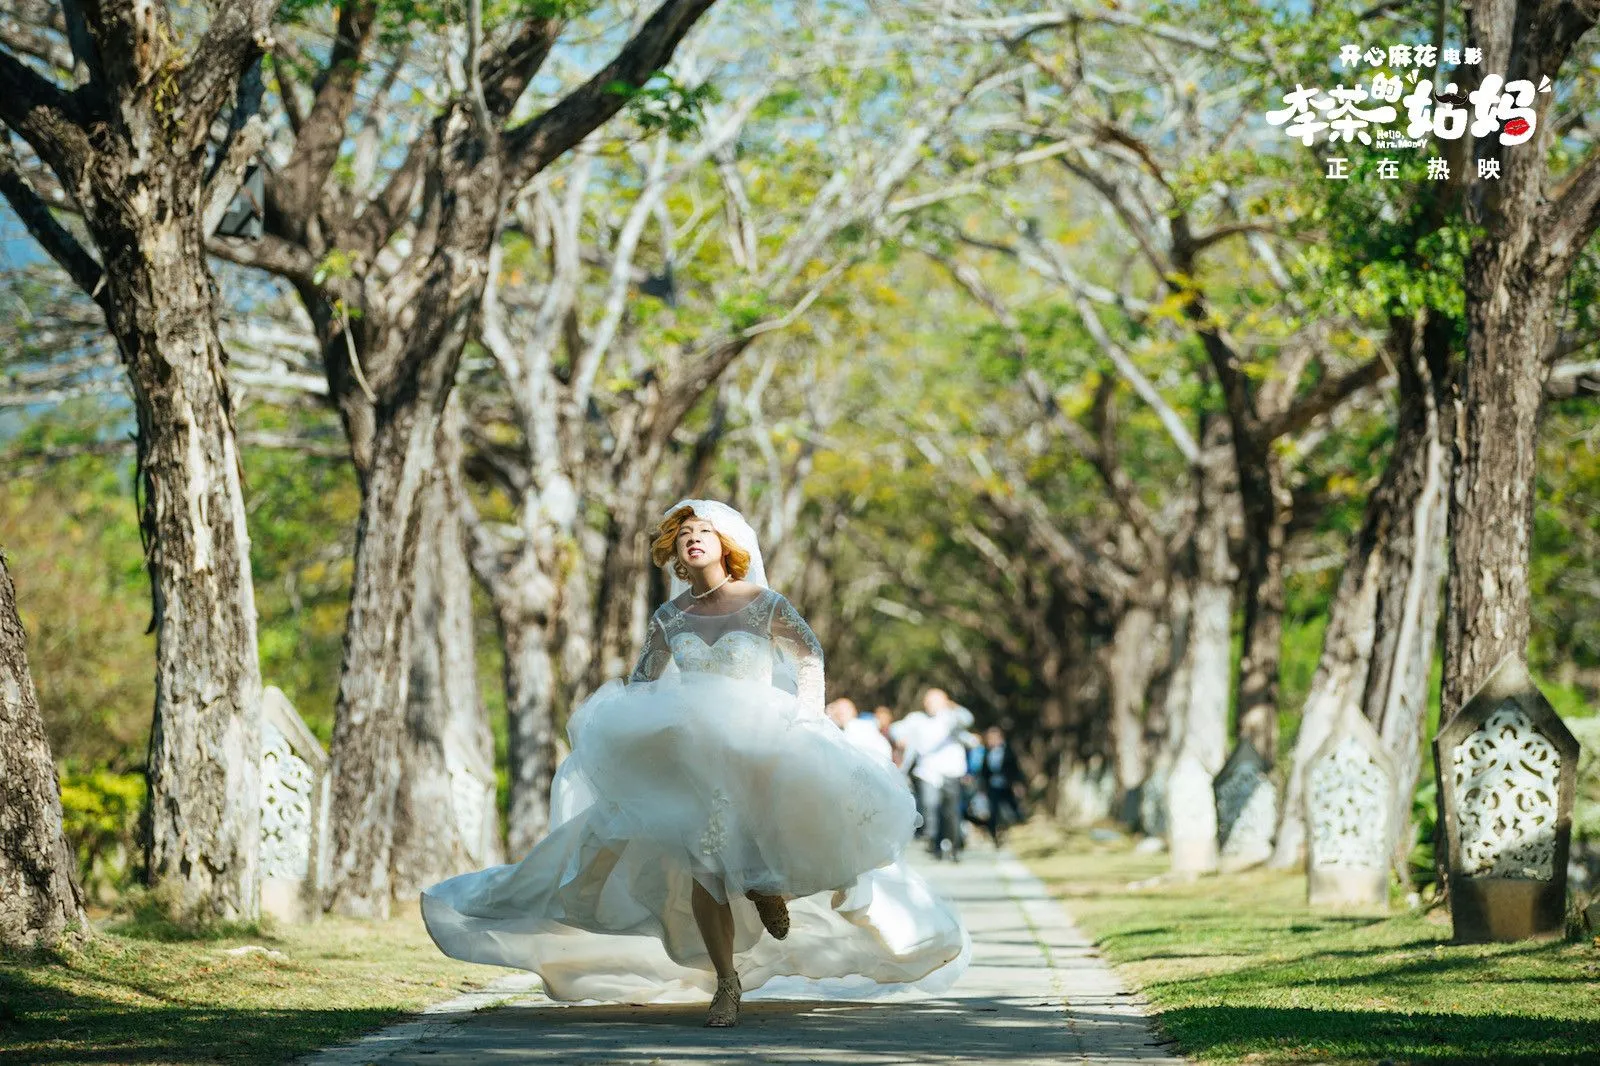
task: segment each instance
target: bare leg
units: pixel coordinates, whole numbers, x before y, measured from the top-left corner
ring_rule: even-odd
[[[718,902],[697,880],[693,888],[692,903],[693,913],[718,977],[724,980],[735,975],[733,956],[734,926],[731,908],[727,902]]]
[[[736,1024],[739,1010],[740,986],[733,960],[734,926],[731,908],[728,903],[717,901],[697,880],[692,891],[692,909],[718,979],[716,992],[706,1022],[708,1026],[731,1026]]]

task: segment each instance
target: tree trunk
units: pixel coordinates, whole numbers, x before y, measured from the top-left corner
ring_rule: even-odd
[[[1358,700],[1369,670],[1374,636],[1374,611],[1385,558],[1382,540],[1390,521],[1382,487],[1370,497],[1362,526],[1352,544],[1341,579],[1331,603],[1321,653],[1301,717],[1293,751],[1271,866],[1280,869],[1297,868],[1303,860],[1306,834],[1304,788],[1311,761],[1330,734],[1342,708]],[[1384,476],[1404,461],[1399,440]]]
[[[1440,415],[1441,384],[1449,373],[1451,322],[1433,314],[1420,332],[1408,323],[1401,328],[1401,350],[1410,356],[1398,361],[1402,409],[1395,453],[1381,489],[1392,517],[1384,549],[1385,563],[1375,607],[1374,646],[1362,702],[1363,711],[1378,731],[1396,769],[1390,825],[1395,869],[1408,887],[1412,800],[1422,767],[1422,743],[1428,712],[1430,677],[1437,635],[1444,562],[1448,468],[1446,443]]]
[[[394,830],[401,771],[402,726],[408,705],[414,584],[411,578],[422,521],[418,504],[435,462],[435,421],[412,402],[399,407],[395,417],[378,426],[366,475],[356,544],[355,563],[329,769],[333,788],[330,820],[331,838],[321,879],[328,907],[352,917],[386,918],[394,889],[392,881]]]
[[[530,620],[527,613],[506,609],[499,614],[505,657],[504,673],[509,727],[510,810],[508,817],[508,852],[519,858],[541,839],[549,829],[551,785],[555,766],[555,721],[557,684],[554,649],[547,624]]]
[[[509,787],[508,848],[513,857],[523,855],[549,831],[550,793],[556,761],[556,724],[565,701],[563,683],[575,670],[560,657],[565,650],[587,667],[587,649],[564,647],[569,634],[587,634],[592,600],[587,591],[588,567],[581,545],[582,486],[560,469],[553,454],[536,472],[537,486],[528,490],[520,505],[520,537],[509,554],[479,567],[492,599],[504,651],[503,674],[509,729],[508,759]]]
[[[1114,756],[1117,792],[1112,807],[1123,821],[1132,824],[1136,819],[1136,810],[1129,810],[1130,797],[1136,799],[1138,788],[1144,783],[1148,770],[1144,740],[1145,706],[1153,676],[1160,664],[1159,650],[1154,644],[1158,622],[1153,609],[1140,605],[1133,605],[1124,610],[1118,621],[1113,639],[1107,650],[1105,666],[1109,689],[1111,742]]]
[[[1449,721],[1507,655],[1525,656],[1530,624],[1529,558],[1534,510],[1538,431],[1555,299],[1561,280],[1538,274],[1540,240],[1527,232],[1516,241],[1483,241],[1469,257],[1467,288],[1468,340],[1462,383],[1460,429],[1454,440],[1455,463],[1449,513],[1449,558],[1441,724]]]
[[[1507,656],[1525,658],[1530,626],[1529,556],[1534,513],[1537,448],[1542,395],[1563,286],[1577,256],[1600,224],[1600,164],[1592,152],[1555,191],[1547,188],[1554,116],[1553,95],[1534,95],[1538,118],[1535,136],[1525,146],[1503,147],[1491,135],[1476,144],[1477,156],[1500,161],[1503,177],[1469,186],[1470,212],[1482,226],[1467,258],[1464,281],[1467,336],[1456,411],[1444,411],[1453,450],[1441,724],[1447,723]],[[1596,22],[1592,5],[1546,0],[1482,0],[1467,10],[1467,36],[1483,48],[1481,70],[1537,84],[1547,78],[1559,85],[1565,62]]]
[[[578,563],[570,568],[561,586],[563,607],[555,620],[560,651],[558,676],[561,696],[567,707],[575,707],[589,691],[590,671],[595,658],[600,610],[598,603],[598,575],[604,572],[610,550],[606,531],[591,525],[582,525],[576,528]]]
[[[131,172],[86,220],[104,254],[110,305],[108,319],[130,376],[137,412],[141,526],[151,578],[157,651],[156,697],[147,770],[149,786],[146,863],[149,880],[179,914],[229,920],[253,920],[258,914],[260,710],[261,691],[255,609],[240,462],[199,218],[199,170],[185,160]]]
[[[1229,690],[1231,650],[1232,591],[1230,585],[1202,578],[1195,586],[1188,671],[1191,681],[1182,749],[1194,751],[1210,773],[1219,772],[1228,755],[1227,722],[1230,694]]]
[[[1394,790],[1397,840],[1407,838],[1411,799],[1417,777],[1437,614],[1439,566],[1442,562],[1442,449],[1431,370],[1419,335],[1408,320],[1393,326],[1400,385],[1396,435],[1384,473],[1370,498],[1330,612],[1321,658],[1300,724],[1273,864],[1284,869],[1302,861],[1305,829],[1303,787],[1310,760],[1325,740],[1340,710],[1349,703],[1360,705],[1388,744],[1398,772]],[[1428,327],[1437,366],[1446,365],[1442,320]]]
[[[645,601],[651,564],[647,534],[657,516],[648,513],[648,485],[657,462],[648,456],[619,480],[613,499],[612,525],[607,534],[608,551],[600,569],[601,578],[595,593],[596,624],[593,652],[586,676],[585,692],[592,692],[606,680],[626,672],[643,637],[643,627],[649,616]]]
[[[1285,605],[1283,555],[1289,511],[1279,460],[1269,448],[1245,460],[1240,476],[1240,499],[1245,521],[1245,585],[1244,636],[1237,687],[1237,736],[1251,742],[1269,767],[1276,762],[1278,733],[1278,696],[1283,617]]]
[[[1411,525],[1403,542],[1392,549],[1377,612],[1377,645],[1363,708],[1376,726],[1395,769],[1391,826],[1395,867],[1404,884],[1410,885],[1409,861],[1412,839],[1412,801],[1423,766],[1423,739],[1427,722],[1430,682],[1441,602],[1440,597],[1444,573],[1446,481],[1445,450],[1437,436],[1429,443],[1423,484],[1409,518]]]
[[[1160,666],[1151,687],[1143,739],[1148,769],[1139,793],[1137,829],[1147,835],[1165,838],[1167,834],[1167,787],[1182,739],[1189,690],[1190,590],[1192,573],[1172,572],[1165,584],[1169,590],[1163,608],[1164,620],[1160,626],[1163,650]],[[1187,557],[1181,554],[1176,561],[1187,570]]]
[[[1045,808],[1058,818],[1062,815],[1063,773],[1071,769],[1065,763],[1069,747],[1067,741],[1067,694],[1064,688],[1065,675],[1059,651],[1053,647],[1041,655],[1038,669],[1046,694],[1040,703],[1038,712],[1037,763],[1045,779],[1042,799]]]
[[[1192,638],[1192,574],[1178,574],[1169,584],[1170,591],[1166,603],[1168,639],[1168,652],[1163,674],[1157,679],[1152,695],[1151,711],[1146,720],[1146,744],[1153,773],[1158,768],[1169,769],[1182,743],[1192,679],[1190,673],[1192,662],[1188,649]]]
[[[1183,747],[1194,752],[1210,774],[1219,772],[1228,754],[1227,726],[1231,693],[1231,640],[1234,584],[1238,575],[1229,553],[1229,531],[1239,511],[1231,458],[1224,447],[1208,447],[1199,471],[1200,497],[1195,539],[1196,575],[1191,594],[1189,685]]]
[[[413,576],[415,585],[410,627],[410,667],[404,732],[399,747],[402,775],[394,828],[393,893],[397,900],[415,900],[424,888],[452,875],[501,861],[493,739],[478,687],[471,576],[461,515],[465,490],[462,479],[459,405],[449,404],[438,435],[439,460],[422,498],[422,515]]]
[[[25,651],[25,636],[17,610],[14,584],[0,555],[0,948],[11,950],[52,948],[75,930],[88,931],[82,894],[75,875],[75,858],[63,835],[59,781],[41,718]]]
[[[421,525],[420,504],[438,458],[436,437],[466,339],[482,297],[490,245],[496,235],[502,197],[499,155],[486,150],[468,104],[458,100],[438,121],[441,214],[439,246],[426,264],[403,341],[385,337],[394,350],[371,344],[387,355],[375,363],[376,403],[364,405],[350,380],[356,370],[342,353],[346,335],[337,336],[327,350],[362,480],[363,498],[330,765],[334,786],[330,820],[332,841],[322,879],[328,908],[353,917],[387,917],[395,888],[391,875],[404,713],[408,705],[412,572]]]
[[[156,695],[148,761],[146,869],[164,904],[186,917],[249,920],[258,916],[259,781],[261,688],[254,603],[240,466],[202,229],[208,190],[205,179],[208,133],[229,99],[239,99],[234,120],[245,119],[240,76],[258,57],[274,7],[264,0],[238,0],[216,16],[198,41],[180,41],[165,5],[89,4],[76,6],[72,50],[90,75],[82,86],[66,92],[6,53],[0,65],[0,115],[9,129],[23,135],[68,191],[101,258],[97,264],[30,187],[7,144],[0,156],[0,188],[31,232],[102,309],[129,375],[138,425],[138,488],[157,643]]]
[[[1190,603],[1189,638],[1182,670],[1189,678],[1183,737],[1167,795],[1167,826],[1174,871],[1188,874],[1214,869],[1217,859],[1216,818],[1208,789],[1209,780],[1222,768],[1227,754],[1227,722],[1230,698],[1232,595],[1236,574],[1229,552],[1229,531],[1237,507],[1233,460],[1226,443],[1226,427],[1221,419],[1214,419],[1206,432],[1206,447],[1196,473],[1198,500],[1194,543],[1195,561]]]

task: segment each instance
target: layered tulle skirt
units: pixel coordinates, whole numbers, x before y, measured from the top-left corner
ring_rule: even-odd
[[[573,751],[558,769],[552,793],[552,831],[521,862],[454,877],[423,893],[422,914],[440,950],[455,958],[536,971],[555,999],[642,1002],[705,998],[716,981],[691,908],[694,884],[729,902],[734,915],[736,961],[746,993],[863,998],[906,988],[940,992],[963,971],[971,947],[958,915],[901,858],[918,822],[913,799],[901,775],[888,761],[854,747],[827,719],[804,713],[793,695],[767,684],[704,673],[673,673],[657,681],[607,684],[575,711],[568,729]],[[764,932],[746,891],[790,896],[791,933],[780,942]]]

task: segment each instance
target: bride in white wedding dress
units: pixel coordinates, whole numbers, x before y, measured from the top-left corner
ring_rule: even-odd
[[[652,616],[647,643],[628,682],[610,681],[573,712],[568,726],[572,750],[553,780],[551,832],[520,862],[453,877],[424,892],[421,911],[440,950],[458,959],[536,971],[552,999],[649,1002],[695,999],[714,992],[707,1025],[734,1025],[745,989],[769,996],[859,999],[909,987],[940,993],[962,973],[970,955],[970,940],[956,912],[900,859],[918,822],[913,797],[892,763],[854,747],[825,715],[822,648],[787,599],[767,587],[756,535],[736,510],[714,501],[685,500],[666,514],[652,549],[656,565],[671,564],[674,595]]]

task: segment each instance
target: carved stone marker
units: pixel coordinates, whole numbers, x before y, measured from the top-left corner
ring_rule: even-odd
[[[1194,875],[1215,870],[1218,863],[1216,817],[1212,776],[1196,753],[1187,751],[1180,754],[1167,781],[1166,789],[1168,845],[1172,873]]]
[[[1241,739],[1216,778],[1215,793],[1220,869],[1237,870],[1265,862],[1271,855],[1277,820],[1277,793],[1263,760],[1250,741]]]
[[[1507,656],[1464,708],[1436,736],[1434,746],[1455,939],[1466,942],[1503,941],[1560,936],[1564,933],[1568,858],[1578,742],[1530,679],[1518,655]]]
[[[1352,907],[1387,907],[1389,877],[1394,771],[1379,735],[1355,704],[1345,705],[1326,740],[1313,757],[1308,770],[1304,797],[1308,831],[1307,850],[1308,902],[1313,906]]]
[[[261,820],[260,870],[262,911],[286,922],[310,921],[318,914],[316,878],[318,849],[325,838],[330,795],[326,785],[327,755],[283,692],[274,686],[264,688],[262,706]]]

